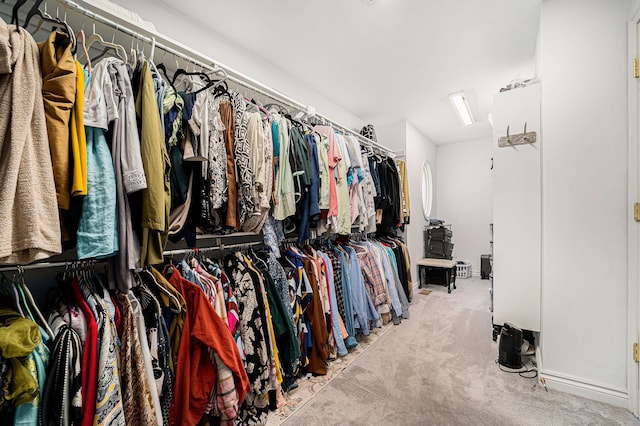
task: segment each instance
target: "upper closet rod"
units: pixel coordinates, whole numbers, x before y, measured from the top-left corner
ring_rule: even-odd
[[[196,253],[197,252],[221,251],[223,250],[240,248],[249,247],[260,245],[264,245],[263,241],[252,241],[254,242],[249,242],[233,244],[228,245],[220,244],[220,246],[215,247],[193,248],[179,249],[166,251],[162,254],[165,256],[170,256],[180,254],[184,254],[192,252]]]
[[[201,67],[214,71],[216,67],[221,68],[228,73],[228,79],[248,89],[278,101],[301,111],[306,111],[305,105],[260,82],[225,65],[220,64],[208,57],[192,49],[157,32],[146,29],[127,19],[113,15],[108,11],[102,9],[102,13],[111,15],[110,17],[104,16],[87,8],[72,0],[55,0],[63,5],[96,21],[113,28],[138,40],[155,44],[159,49],[192,63],[198,63]],[[317,114],[317,116],[337,127],[355,135],[358,139],[383,151],[394,157],[393,151],[324,116]],[[139,29],[135,31],[124,25],[120,24],[117,20],[123,21],[130,25],[135,26]]]
[[[83,260],[69,260],[71,261],[33,263],[26,265],[14,265],[0,268],[0,273],[3,272],[17,271],[19,267],[25,270],[31,270],[66,267],[76,262],[83,262]],[[250,247],[265,244],[261,241],[232,244],[228,245],[220,244],[220,246],[200,248],[198,250],[203,252],[207,251],[218,251],[237,248]],[[196,249],[190,248],[192,249],[182,249],[166,251],[162,255],[168,256],[196,251]],[[101,263],[106,262],[106,258],[96,261]],[[86,259],[90,261],[92,259]]]

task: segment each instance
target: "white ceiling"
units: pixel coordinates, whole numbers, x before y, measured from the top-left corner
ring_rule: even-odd
[[[317,89],[327,97],[367,122],[378,126],[407,119],[437,145],[488,137],[492,134],[487,118],[494,94],[516,77],[529,78],[534,74],[534,58],[539,17],[540,0],[376,0],[278,0],[262,1],[240,0],[192,0],[180,3],[181,12],[232,42],[283,69],[297,79]],[[468,127],[462,127],[449,104],[447,94],[461,90],[466,92],[476,123]],[[176,7],[173,0],[161,0],[170,7]]]

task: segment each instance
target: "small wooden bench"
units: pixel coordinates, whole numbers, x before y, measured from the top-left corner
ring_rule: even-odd
[[[451,293],[452,288],[456,289],[455,281],[456,279],[456,262],[452,260],[432,258],[423,258],[417,262],[419,284],[419,288],[430,284],[429,279],[434,277],[435,274],[438,278],[442,277],[444,279],[438,279],[437,281],[448,288],[448,293]]]

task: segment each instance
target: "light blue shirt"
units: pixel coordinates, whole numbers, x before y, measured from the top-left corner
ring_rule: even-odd
[[[348,254],[349,260],[349,269],[351,293],[354,312],[354,326],[356,330],[360,330],[364,336],[369,335],[370,329],[370,321],[380,322],[380,317],[373,303],[370,298],[366,289],[359,262],[355,251],[352,247],[345,246],[344,248]]]

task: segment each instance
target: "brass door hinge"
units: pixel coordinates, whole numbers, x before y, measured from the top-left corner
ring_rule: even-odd
[[[634,58],[633,61],[633,77],[636,78],[640,78],[640,59],[638,58]]]
[[[634,219],[636,222],[640,222],[640,202],[636,202],[635,204],[634,202],[634,212],[633,210],[634,215]]]
[[[633,346],[633,358],[636,363],[640,362],[640,347],[638,343],[634,343]]]

